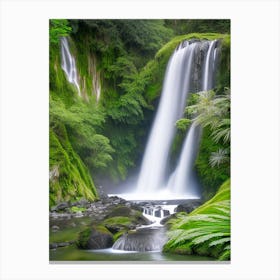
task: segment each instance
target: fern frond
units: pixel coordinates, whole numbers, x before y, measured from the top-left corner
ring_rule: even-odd
[[[192,240],[192,243],[197,245],[198,244],[205,243],[203,242],[208,241],[215,237],[221,237],[226,235],[223,233],[221,233],[217,232],[219,233],[215,233],[207,235],[206,235],[196,238]]]
[[[227,238],[223,238],[213,241],[210,243],[209,244],[210,248],[212,246],[215,246],[221,244],[226,243],[230,241],[230,237],[225,237]]]

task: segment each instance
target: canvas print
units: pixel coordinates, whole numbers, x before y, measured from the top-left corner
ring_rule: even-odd
[[[230,201],[230,20],[226,19],[79,19],[49,19],[49,261],[54,262],[65,261],[126,262],[213,262],[230,261],[231,252]]]

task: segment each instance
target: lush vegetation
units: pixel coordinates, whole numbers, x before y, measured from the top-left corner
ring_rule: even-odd
[[[189,214],[181,213],[174,219],[169,220],[169,224],[170,228],[169,233],[169,241],[165,244],[164,251],[167,252],[172,252],[180,254],[191,254],[206,255],[214,257],[220,260],[230,260],[230,182],[228,179],[219,189],[219,190],[215,196],[204,204]]]
[[[176,122],[177,131],[171,152],[172,164],[175,161],[188,128],[194,122],[203,128],[198,155],[195,166],[201,182],[204,201],[213,198],[188,216],[182,214],[177,220],[173,220],[169,240],[164,250],[180,253],[192,253],[203,254],[209,251],[212,256],[222,259],[229,259],[229,206],[230,145],[230,20],[74,20],[52,19],[49,24],[50,61],[49,66],[50,104],[49,108],[50,190],[50,206],[65,201],[74,201],[84,198],[91,201],[98,199],[97,186],[105,182],[113,185],[125,180],[128,176],[139,168],[148,132],[151,125],[161,92],[165,69],[170,56],[178,44],[184,40],[196,39],[205,40],[219,39],[221,50],[216,86],[212,91],[195,93],[189,98],[184,118]],[[81,94],[79,96],[76,87],[68,81],[61,67],[60,38],[67,36],[71,51],[75,58]],[[128,230],[130,224],[138,221],[121,214],[106,220],[97,230],[118,227],[122,229],[112,236],[115,240],[124,231]],[[83,208],[73,206],[71,212],[85,211]],[[89,236],[88,228],[81,236]],[[217,192],[220,185],[227,181]]]
[[[132,20],[50,20],[50,128],[53,134],[52,138],[62,142],[61,136],[68,141],[75,155],[83,165],[83,173],[90,173],[93,180],[102,183],[104,179],[116,183],[127,178],[129,172],[134,170],[141,159],[147,132],[153,118],[154,108],[160,95],[165,68],[171,53],[181,41],[194,38],[203,39],[221,39],[225,53],[229,53],[229,35],[217,33],[188,33],[190,26],[195,26],[196,21]],[[68,82],[63,71],[60,66],[60,55],[59,40],[60,36],[68,36],[71,50],[75,57],[79,75],[82,98],[77,97],[77,89]],[[76,199],[82,195],[82,191],[71,191],[69,196],[60,194],[72,186],[66,184],[59,175],[55,183],[51,181],[52,189],[51,204],[70,198]],[[218,73],[218,89],[222,88],[227,80],[229,66],[228,55],[222,55],[221,65],[223,69]],[[50,168],[64,168],[61,159],[55,156],[55,144],[50,142],[50,153],[52,157]],[[210,31],[226,31],[228,21],[224,22],[212,22]],[[92,199],[96,198],[96,193],[92,179],[87,179],[89,186],[86,197]],[[69,171],[68,177],[75,181],[78,186],[85,185],[75,176]],[[180,140],[185,132],[181,125],[179,135],[179,141],[174,142],[175,150],[180,144]],[[197,166],[202,170],[199,174],[203,174],[209,169],[202,167],[206,162],[202,160]],[[202,143],[204,143],[210,137],[204,137]],[[98,90],[101,98],[97,103]],[[216,187],[220,182],[214,181]],[[198,31],[206,32],[199,27]],[[211,148],[216,145],[213,141]]]
[[[196,162],[196,167],[201,179],[203,186],[204,198],[208,198],[215,193],[219,185],[230,177],[230,90],[226,87],[224,93],[220,95],[212,90],[193,94],[192,98],[192,102],[186,109],[186,115],[192,119],[182,119],[177,122],[177,126],[186,122],[193,122],[203,128],[203,133],[199,153]]]

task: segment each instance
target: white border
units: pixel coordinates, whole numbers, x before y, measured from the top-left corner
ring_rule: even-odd
[[[25,1],[1,0],[1,167],[1,213],[0,279],[6,279],[123,279],[223,279],[279,279],[279,220],[279,90],[279,1],[273,1],[95,1]],[[232,260],[230,265],[205,265],[201,264],[171,265],[113,265],[49,264],[48,255],[48,66],[48,18],[230,18],[232,22],[232,223]]]

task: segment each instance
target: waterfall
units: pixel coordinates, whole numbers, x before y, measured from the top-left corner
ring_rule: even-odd
[[[214,77],[216,65],[216,60],[217,56],[216,51],[217,53],[217,48],[215,48],[216,44],[217,41],[215,40],[210,42],[209,49],[208,49],[205,61],[203,73],[203,85],[202,90],[205,91],[212,89],[214,86]]]
[[[171,176],[167,185],[167,188],[173,192],[195,196],[199,195],[198,185],[193,168],[193,167],[197,153],[199,140],[200,140],[200,127],[192,124],[187,133],[180,156],[178,164],[175,170]],[[217,51],[216,44],[216,40],[209,42],[209,46],[202,71],[202,90],[204,91],[212,89],[214,86],[214,77],[216,65]]]
[[[66,37],[61,37],[61,57],[62,63],[61,61],[61,66],[65,73],[69,82],[75,85],[78,91],[79,96],[81,96],[80,87],[78,82],[78,78],[76,65],[75,58],[71,55],[69,46],[68,41]]]
[[[193,166],[197,154],[199,138],[199,127],[195,126],[196,125],[192,125],[189,129],[185,140],[183,146],[180,156],[178,164],[173,174],[171,175],[167,185],[167,187],[172,193],[181,194],[185,194],[191,197],[199,196],[198,188],[198,184],[195,175],[193,171]]]
[[[167,180],[167,172],[168,160],[173,139],[176,133],[175,122],[183,116],[187,96],[190,91],[194,92],[194,87],[196,84],[196,90],[208,90],[213,88],[215,70],[217,58],[216,40],[213,41],[196,41],[190,42],[184,41],[178,46],[170,58],[167,67],[164,79],[163,88],[157,112],[148,140],[142,162],[137,185],[137,193],[142,194],[154,194],[159,190],[164,190],[168,193],[191,196],[189,197],[195,197],[199,196],[198,185],[193,168],[198,148],[200,136],[200,127],[191,124],[181,151],[178,163],[174,171]]]
[[[158,109],[147,144],[142,163],[137,185],[137,191],[141,193],[153,192],[162,187],[164,183],[166,174],[166,170],[170,148],[176,131],[175,127],[175,123],[183,114],[185,106],[185,102],[190,85],[190,80],[194,54],[198,43],[191,43],[186,42],[180,45],[174,52],[169,60],[164,80],[163,89]]]

